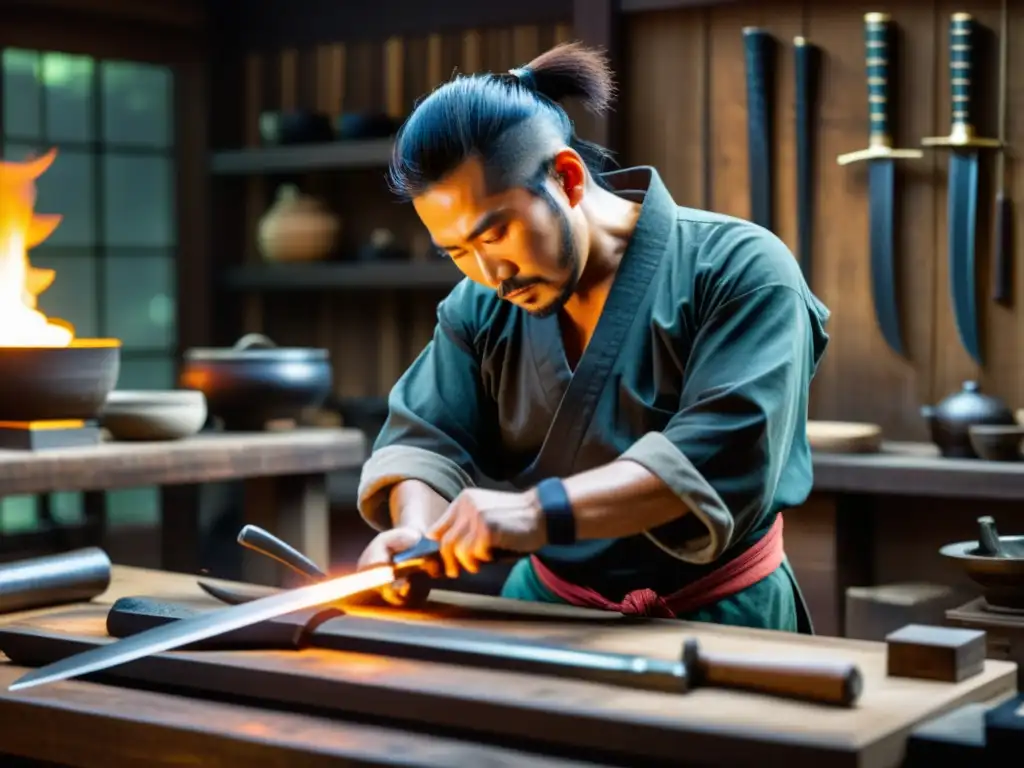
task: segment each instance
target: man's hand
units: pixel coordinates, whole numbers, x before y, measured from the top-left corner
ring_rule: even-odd
[[[546,529],[543,523],[543,515],[533,493],[493,491],[474,488],[465,490],[451,503],[445,513],[428,532],[429,537],[439,542],[446,576],[455,579],[462,568],[474,574],[479,571],[479,563],[491,560],[491,549],[502,549],[526,553],[531,553],[546,545]]]
[[[378,534],[370,543],[359,558],[357,567],[361,569],[370,566],[390,563],[393,557],[418,543],[423,537],[422,531],[413,527],[397,527]],[[403,606],[419,597],[418,592],[408,580],[401,579],[380,589],[380,593],[384,600],[393,605]]]

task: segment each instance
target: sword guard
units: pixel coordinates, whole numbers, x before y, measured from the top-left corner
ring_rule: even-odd
[[[843,166],[859,162],[878,160],[920,159],[924,155],[923,151],[915,149],[897,149],[887,146],[880,145],[868,147],[864,149],[840,155],[836,158],[838,165]]]
[[[921,144],[928,147],[939,148],[1000,148],[1004,146],[1004,142],[997,138],[980,137],[976,135],[974,126],[964,123],[954,123],[948,136],[922,138]]]

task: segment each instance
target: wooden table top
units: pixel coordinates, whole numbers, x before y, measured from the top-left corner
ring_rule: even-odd
[[[813,453],[814,491],[825,493],[861,493],[885,495],[1006,500],[1024,500],[1024,462],[1000,462],[977,459],[951,459],[942,457],[934,445],[925,443],[885,442],[879,453],[849,454],[818,452]]]
[[[366,459],[365,435],[360,430],[333,428],[309,428],[255,433],[205,433],[178,441],[144,442],[106,442],[93,446],[37,451],[0,450],[0,496],[65,491],[104,490],[152,485],[170,485],[221,481],[266,476],[325,473],[359,466]]]
[[[180,655],[205,658],[204,663],[278,671],[299,664],[304,674],[338,682],[343,692],[346,679],[365,686],[369,670],[377,686],[407,692],[444,691],[455,710],[470,712],[494,701],[530,701],[548,711],[584,719],[621,718],[627,722],[668,721],[694,754],[721,755],[728,746],[746,753],[802,758],[826,755],[843,758],[834,765],[898,765],[910,728],[955,706],[1011,694],[1015,689],[1015,664],[988,660],[982,673],[957,685],[887,677],[885,644],[825,637],[813,637],[682,622],[656,621],[638,626],[607,614],[603,621],[580,621],[577,609],[504,600],[474,595],[436,592],[431,599],[451,610],[425,615],[391,610],[394,620],[472,627],[574,646],[675,659],[684,637],[695,637],[707,651],[799,659],[844,659],[857,663],[864,676],[864,693],[855,709],[840,709],[716,688],[700,688],[684,696],[620,689],[573,681],[539,685],[538,680],[490,670],[461,668],[456,672],[448,665],[367,658],[359,664],[350,654],[312,649],[300,652],[206,652]],[[0,666],[0,743],[5,742],[4,721],[28,707],[84,710],[101,700],[103,716],[128,723],[161,722],[162,703],[141,704],[140,694],[73,680],[23,692],[7,693],[2,687],[24,671]],[[116,566],[111,587],[97,602],[107,604],[122,596],[139,595],[188,600],[202,599],[194,577]],[[305,727],[306,718],[232,714],[220,721],[217,704],[206,703],[194,710],[206,729],[217,727],[220,738],[242,742],[258,732],[277,740]],[[2,622],[32,623],[46,631],[61,631],[58,613],[66,608],[4,616]],[[182,699],[167,705],[168,718],[189,721]],[[320,740],[318,720],[308,726]],[[243,727],[245,717],[252,717],[252,732]],[[359,608],[349,613],[374,612]]]

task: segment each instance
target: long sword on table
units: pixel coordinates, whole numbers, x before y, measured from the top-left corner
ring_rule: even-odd
[[[890,16],[884,13],[868,13],[864,15],[865,31],[867,87],[870,129],[868,148],[838,156],[837,163],[842,166],[863,161],[868,161],[870,251],[872,290],[876,318],[884,339],[897,354],[904,355],[904,350],[897,300],[894,221],[895,211],[895,161],[901,159],[915,159],[923,157],[923,151],[915,149],[894,149],[889,116],[890,74],[892,70],[892,30]]]
[[[948,136],[924,138],[921,143],[925,146],[951,149],[948,174],[948,249],[950,289],[956,326],[962,345],[977,363],[982,363],[978,324],[975,264],[979,149],[1001,147],[999,139],[977,137],[973,121],[971,96],[972,88],[974,19],[969,13],[955,13],[950,17],[949,46],[952,126]]]
[[[9,686],[8,690],[15,691],[97,672],[158,653],[172,650],[288,614],[329,604],[387,586],[397,580],[428,569],[438,562],[439,554],[437,542],[424,538],[420,543],[396,556],[392,562],[272,595],[155,628],[67,658],[27,673]],[[491,557],[504,558],[510,554],[494,551]]]

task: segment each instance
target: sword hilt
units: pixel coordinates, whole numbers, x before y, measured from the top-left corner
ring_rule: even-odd
[[[890,72],[892,49],[892,29],[890,15],[885,13],[872,12],[864,15],[865,30],[866,72],[869,118],[869,146],[865,149],[841,155],[836,159],[839,165],[879,159],[917,159],[923,157],[923,152],[916,149],[894,149],[889,118]]]
[[[1000,147],[1002,143],[998,139],[978,137],[974,126],[972,97],[973,49],[973,39],[975,32],[975,21],[969,13],[958,12],[951,15],[949,31],[949,66],[951,105],[951,130],[949,136],[924,138],[922,142],[923,146],[938,147]]]
[[[870,143],[891,146],[891,137],[888,114],[891,27],[889,14],[873,12],[864,15],[865,29],[867,88],[870,128]]]

